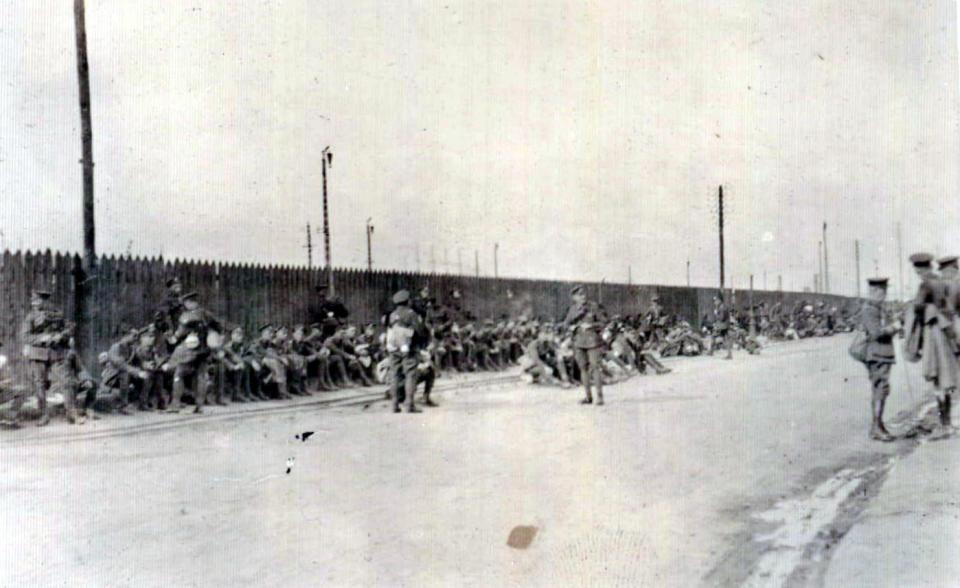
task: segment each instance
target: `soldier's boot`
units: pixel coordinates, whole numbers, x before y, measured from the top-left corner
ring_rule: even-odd
[[[949,389],[942,398],[938,397],[939,421],[939,425],[931,436],[932,440],[944,439],[950,437],[954,432],[951,421],[952,395]]]
[[[593,404],[593,397],[591,387],[588,376],[584,376],[585,397],[579,403],[585,405],[589,404]]]
[[[601,406],[604,404],[603,387],[603,375],[601,372],[599,367],[595,368],[596,372],[596,381],[595,385],[596,391],[596,405]]]
[[[277,386],[278,396],[279,399],[289,399],[293,398],[288,389],[287,382],[277,382]]]
[[[38,407],[40,414],[40,418],[36,425],[38,427],[47,426],[50,422],[50,417],[47,405],[47,401],[45,392],[41,392],[38,396]]]
[[[417,413],[421,412],[416,406],[415,401],[416,389],[417,387],[416,380],[408,377],[405,383],[405,395],[408,403],[407,408],[407,413]]]
[[[878,441],[889,442],[895,439],[887,430],[883,422],[883,415],[885,403],[885,397],[880,395],[875,395],[872,401],[873,420],[870,432],[870,438]]]
[[[425,385],[424,394],[424,398],[423,405],[429,407],[434,407],[439,406],[431,399],[432,387],[434,386],[430,383]]]
[[[166,412],[171,413],[178,413],[182,408],[181,400],[184,392],[185,385],[181,376],[175,376],[173,382],[173,387],[172,396],[165,409]]]
[[[365,387],[369,387],[374,385],[373,380],[367,375],[365,371],[361,369],[359,373],[362,385]]]

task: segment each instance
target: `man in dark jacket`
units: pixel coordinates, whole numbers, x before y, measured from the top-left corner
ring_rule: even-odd
[[[328,298],[328,287],[324,285],[316,286],[317,298],[308,308],[308,324],[319,324],[322,332],[322,342],[334,334],[345,321],[349,315],[349,311],[339,300]]]
[[[903,328],[898,321],[889,321],[884,309],[884,302],[886,298],[888,280],[884,278],[868,279],[869,297],[864,304],[861,314],[861,327],[865,334],[867,342],[865,360],[872,389],[872,423],[870,431],[870,438],[880,441],[891,441],[895,439],[887,430],[883,422],[883,414],[886,400],[890,391],[889,379],[892,366],[895,362],[895,354],[892,337]]]

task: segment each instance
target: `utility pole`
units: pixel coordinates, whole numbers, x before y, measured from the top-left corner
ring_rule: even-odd
[[[855,239],[855,254],[856,276],[856,286],[857,298],[861,298],[861,285],[860,262],[860,254],[859,241]]]
[[[327,168],[332,166],[332,160],[333,156],[329,146],[322,150],[322,171],[323,193],[323,227],[326,276],[327,285],[330,290],[330,296],[334,295],[334,287],[332,269],[332,263],[330,247],[330,231],[328,205]]]
[[[372,235],[374,231],[374,226],[371,224],[372,218],[368,218],[366,222],[366,229],[367,251],[367,259],[368,271],[372,271]]]
[[[824,270],[823,268],[824,293],[829,294],[830,291],[829,269],[827,239],[827,224],[824,220],[823,225],[823,256]]]
[[[306,236],[307,240],[306,247],[308,255],[308,269],[312,270],[312,241],[311,228],[309,222],[306,225]]]
[[[718,200],[719,198],[719,257],[720,279],[720,290],[722,295],[725,281],[724,254],[724,216],[723,193],[722,184],[719,188]]]
[[[479,255],[478,250],[475,250],[475,274],[476,278],[480,278],[479,261]]]
[[[75,35],[81,128],[83,201],[83,256],[80,271],[75,274],[75,316],[77,324],[77,348],[83,353],[91,350],[93,339],[93,327],[90,311],[95,305],[94,301],[88,300],[89,295],[93,290],[90,286],[90,281],[96,277],[96,256],[94,200],[94,172],[90,83],[85,21],[85,7],[84,0],[74,0]]]
[[[498,257],[499,243],[494,243],[494,276],[496,280],[499,276],[498,269]]]
[[[903,267],[903,257],[902,240],[901,225],[898,221],[897,226],[898,265],[900,292],[900,299],[901,301],[905,299],[905,289]],[[877,271],[875,275],[880,274]]]
[[[817,283],[817,287],[816,292],[820,293],[822,284],[821,279],[823,275],[823,259],[822,255],[823,251],[823,242],[818,240],[818,264]]]

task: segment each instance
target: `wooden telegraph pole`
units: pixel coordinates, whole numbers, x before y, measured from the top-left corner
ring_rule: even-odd
[[[330,246],[330,229],[328,207],[327,168],[332,165],[332,160],[333,156],[328,145],[322,152],[322,172],[323,194],[323,224],[326,279],[327,285],[330,290],[331,298],[334,294],[334,287],[332,269],[332,264]]]
[[[722,184],[719,188],[718,200],[719,200],[719,266],[720,274],[720,290],[722,295],[725,284],[725,272],[724,245],[724,214],[723,191]]]
[[[77,322],[76,340],[78,350],[82,353],[90,350],[93,343],[93,327],[90,311],[95,305],[89,298],[92,291],[91,282],[96,273],[95,223],[94,204],[94,171],[90,85],[85,20],[85,7],[84,0],[74,0],[75,34],[81,127],[83,194],[83,256],[80,271],[75,274],[76,285],[74,302]]]

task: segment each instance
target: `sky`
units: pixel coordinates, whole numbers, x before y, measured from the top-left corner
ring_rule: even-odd
[[[860,240],[862,280],[877,273],[898,279],[897,223],[902,224],[903,252],[960,253],[957,12],[954,1],[825,0],[795,3],[747,0],[462,2],[263,0],[86,0],[92,91],[98,251],[105,253],[306,265],[306,222],[314,228],[314,264],[322,263],[322,149],[329,144],[335,157],[328,174],[333,265],[366,266],[365,220],[372,219],[375,267],[472,274],[477,250],[481,275],[492,275],[495,242],[500,276],[685,285],[688,259],[693,286],[718,284],[717,186],[725,186],[727,285],[775,289],[780,274],[785,290],[809,288],[818,269],[818,241],[826,221],[831,291],[855,294],[854,240]],[[82,244],[80,143],[72,3],[64,0],[0,2],[0,248],[80,251]]]

